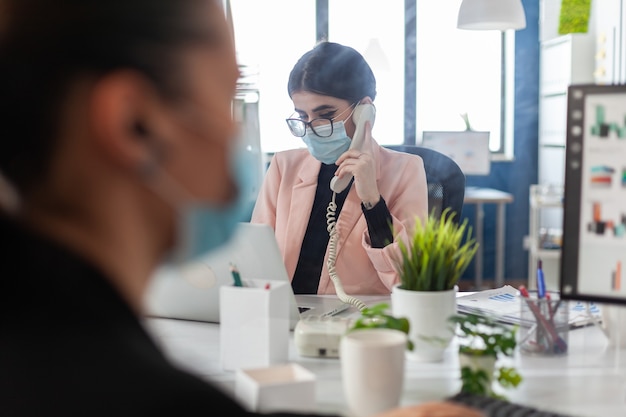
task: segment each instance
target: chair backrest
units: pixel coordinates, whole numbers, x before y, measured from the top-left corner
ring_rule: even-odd
[[[434,211],[436,216],[440,216],[444,209],[449,207],[455,214],[454,219],[458,223],[461,218],[464,199],[466,179],[465,175],[455,161],[446,155],[432,149],[411,145],[385,145],[386,148],[407,153],[418,155],[423,159],[427,182],[428,190],[428,205],[430,214]]]

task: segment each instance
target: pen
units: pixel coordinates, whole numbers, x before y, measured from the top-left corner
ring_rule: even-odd
[[[527,299],[526,301],[528,306],[535,317],[540,327],[547,332],[553,345],[553,349],[555,353],[562,353],[567,351],[567,344],[563,338],[559,336],[553,323],[549,322],[541,312],[538,305],[531,300],[530,299],[528,291],[522,284],[519,288],[519,290],[523,297]]]
[[[238,287],[242,287],[243,286],[239,272],[236,266],[232,263],[230,263],[230,268],[231,274],[233,278],[234,284],[234,286]]]
[[[537,266],[537,294],[538,298],[544,298],[546,294],[545,280],[544,275],[542,268],[542,261],[538,259]]]
[[[521,294],[524,298],[529,298],[529,295],[528,291],[524,285],[520,285],[519,288],[519,290]]]
[[[530,338],[533,331],[536,333],[536,340],[539,341],[547,342],[550,346],[552,344],[545,335],[545,327],[541,324],[537,314],[541,315],[537,306],[534,302],[530,300],[530,295],[528,291],[524,285],[520,285],[519,290],[522,296],[522,297],[526,298],[526,302],[531,311],[535,317],[536,321],[529,333]],[[548,351],[549,346],[544,346],[543,349]]]
[[[547,294],[545,295],[547,303],[549,316],[549,320],[553,323],[553,319],[554,313],[552,306],[551,299],[551,297],[549,293],[545,293]]]

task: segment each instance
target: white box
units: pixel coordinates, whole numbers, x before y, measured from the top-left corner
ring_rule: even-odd
[[[303,412],[315,412],[315,375],[305,368],[297,364],[285,364],[266,368],[243,369],[237,370],[236,379],[235,395],[248,410],[255,412],[275,412],[280,411]]]
[[[244,287],[224,286],[220,287],[220,339],[222,367],[226,370],[236,370],[240,368],[257,368],[288,362],[289,334],[289,306],[291,291],[290,283],[286,282],[259,280],[244,280]]]

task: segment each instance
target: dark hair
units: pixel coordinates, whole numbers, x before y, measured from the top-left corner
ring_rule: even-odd
[[[56,148],[59,125],[58,120],[66,92],[79,77],[88,76],[98,77],[113,70],[124,68],[138,70],[152,80],[164,97],[174,98],[180,93],[181,83],[177,76],[176,54],[185,43],[196,41],[211,41],[215,36],[205,22],[197,19],[198,6],[207,0],[0,0],[0,172],[23,192],[38,182],[46,173],[51,155]]]
[[[376,95],[376,79],[370,67],[362,55],[353,48],[339,44],[325,41],[319,43],[311,50],[307,52],[297,61],[290,74],[288,84],[288,90],[289,96],[298,91],[306,91],[329,96],[344,99],[352,103],[356,102],[367,96],[374,100]]]

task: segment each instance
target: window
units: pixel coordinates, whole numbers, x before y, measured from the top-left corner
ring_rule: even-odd
[[[249,80],[259,91],[259,115],[261,150],[266,153],[305,146],[301,139],[293,136],[289,131],[285,120],[293,111],[293,105],[287,93],[287,83],[290,70],[301,55],[315,45],[315,0],[262,0],[230,0],[234,26],[238,62],[250,76]]]
[[[462,130],[466,127],[460,114],[467,113],[473,129],[490,131],[490,148],[492,152],[511,152],[513,101],[512,89],[513,33],[504,35],[497,31],[469,31],[456,29],[456,19],[461,0],[438,1],[426,0],[387,1],[375,0],[330,0],[326,1],[304,0],[231,0],[239,62],[254,74],[260,97],[259,108],[261,147],[267,153],[304,146],[301,140],[290,135],[284,120],[293,111],[293,105],[287,94],[286,88],[289,72],[299,57],[314,46],[319,35],[316,31],[317,12],[328,13],[328,39],[352,46],[364,55],[372,67],[377,78],[378,94],[376,99],[377,113],[374,136],[380,144],[420,143],[422,130]],[[415,68],[415,74],[405,77],[405,68]]]
[[[419,139],[423,130],[464,130],[465,124],[460,114],[467,113],[473,130],[490,131],[490,151],[495,152],[502,151],[502,136],[501,131],[503,110],[502,89],[502,34],[498,31],[473,31],[456,29],[456,22],[461,0],[437,1],[417,0],[417,22],[416,103],[416,123]]]
[[[404,142],[404,78],[405,60],[404,5],[403,1],[355,0],[330,0],[329,5],[329,19],[328,36],[329,40],[351,46],[362,54],[371,66],[377,81],[377,96],[374,102],[376,107],[376,120],[372,134],[379,144],[400,144]]]

